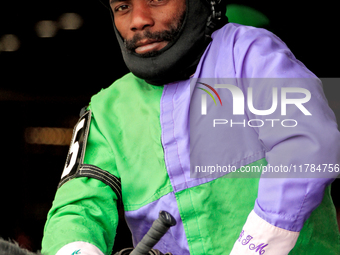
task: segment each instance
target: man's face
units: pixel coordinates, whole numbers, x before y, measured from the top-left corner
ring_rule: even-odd
[[[185,0],[110,0],[110,4],[113,12],[115,25],[124,40],[125,45],[128,50],[144,56],[151,56],[164,47],[176,36],[179,31],[184,19],[186,7]]]

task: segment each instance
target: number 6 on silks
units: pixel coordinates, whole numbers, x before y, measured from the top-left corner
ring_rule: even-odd
[[[81,117],[74,128],[71,143],[67,157],[63,172],[61,177],[61,181],[59,187],[70,179],[75,176],[79,169],[83,161],[86,144],[88,135],[89,127],[91,119],[91,111],[86,111]]]

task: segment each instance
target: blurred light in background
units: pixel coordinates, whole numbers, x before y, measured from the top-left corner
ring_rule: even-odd
[[[0,39],[0,53],[1,51],[12,52],[17,51],[20,47],[20,41],[16,35],[12,34],[4,34]]]
[[[81,16],[79,14],[75,13],[65,13],[61,15],[59,19],[59,25],[61,29],[70,30],[74,30],[78,29],[82,26],[83,22],[83,20]]]
[[[75,13],[64,13],[59,17],[58,21],[47,20],[43,20],[36,23],[35,28],[35,30],[38,36],[42,38],[49,38],[54,37],[57,33],[59,29],[70,30],[76,30],[80,28],[83,24],[83,20],[81,16],[79,14]]]
[[[42,38],[47,38],[54,37],[56,34],[58,30],[58,27],[57,22],[50,20],[43,20],[38,22],[37,22],[35,26],[35,30],[38,36]]]
[[[83,18],[79,14],[75,13],[64,13],[59,17],[58,21],[48,20],[44,20],[38,21],[35,25],[35,31],[38,37],[43,38],[50,38],[55,37],[59,29],[68,30],[76,30],[82,27],[83,23]],[[16,35],[12,34],[5,34],[0,37],[0,52],[13,52],[17,51],[20,47],[21,43],[19,39]]]
[[[31,144],[55,145],[64,146],[69,146],[72,138],[73,130],[74,129],[68,128],[62,128],[40,127],[29,127],[25,129],[24,138],[25,136],[25,142]]]

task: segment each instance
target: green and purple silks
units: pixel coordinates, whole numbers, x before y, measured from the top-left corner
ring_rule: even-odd
[[[248,166],[297,166],[307,164],[339,164],[340,142],[335,118],[325,99],[320,82],[302,63],[297,60],[283,42],[268,31],[230,23],[213,34],[213,40],[205,52],[192,79],[161,86],[152,86],[130,74],[116,81],[113,85],[94,96],[89,106],[92,116],[84,160],[84,164],[93,165],[110,173],[120,179],[126,220],[133,236],[134,244],[138,243],[158,216],[159,210],[166,210],[176,218],[177,225],[171,228],[155,247],[164,253],[169,252],[175,255],[229,254],[237,241],[249,248],[249,254],[264,254],[267,249],[274,249],[275,243],[252,243],[256,235],[250,234],[244,239],[242,229],[251,211],[275,228],[300,233],[295,246],[289,254],[294,255],[309,254],[338,255],[340,250],[335,211],[330,195],[330,184],[337,173],[323,172],[310,179],[286,173],[275,178],[259,172],[249,176],[241,176],[236,172],[194,173],[195,167],[207,164],[229,165],[237,169]],[[70,179],[59,188],[45,227],[42,252],[48,255],[56,254],[63,246],[73,242],[85,242],[96,246],[103,254],[110,255],[118,221],[117,196],[111,188],[98,180],[86,177]],[[255,116],[246,106],[244,115],[232,115],[233,99],[228,89],[216,89],[225,108],[221,108],[208,95],[206,116],[201,115],[201,102],[203,91],[195,87],[201,82],[208,83],[210,79],[222,84],[226,81],[234,80],[237,87],[247,96],[247,88],[253,86],[254,100],[263,103],[257,108],[268,109],[272,106],[272,86],[280,89],[287,86],[307,89],[311,94],[311,99],[303,106],[311,112],[312,116],[306,116],[296,107],[287,105],[287,115],[282,117],[280,110],[270,114],[270,119],[295,119],[299,124],[290,128],[270,122],[262,126],[247,121],[254,120],[265,122],[268,116]],[[213,127],[211,120],[216,115],[230,123]],[[272,85],[267,82],[239,82],[259,78],[274,78]],[[229,126],[232,119],[234,126]]]

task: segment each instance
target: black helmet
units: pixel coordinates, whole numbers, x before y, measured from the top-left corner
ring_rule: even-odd
[[[130,71],[138,77],[143,79],[149,83],[155,85],[162,85],[179,80],[188,79],[195,71],[200,59],[211,40],[211,34],[216,30],[220,28],[228,22],[226,15],[226,0],[186,0],[186,12],[184,21],[176,39],[168,44],[165,48],[161,49],[156,56],[147,57],[143,57],[133,52],[127,51],[124,45],[124,41],[114,25],[115,32],[126,64]],[[109,0],[100,0],[111,12],[113,18],[113,14],[110,7]]]

